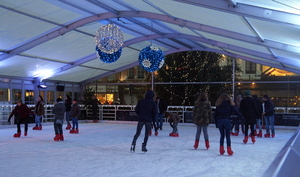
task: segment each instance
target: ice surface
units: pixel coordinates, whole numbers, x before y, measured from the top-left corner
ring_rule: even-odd
[[[288,140],[294,134],[295,129],[283,129],[276,128],[276,138],[256,138],[257,142],[253,145],[251,141],[246,144],[242,143],[243,137],[241,134],[236,137],[231,135],[233,155],[231,156],[219,154],[219,131],[211,124],[208,129],[211,149],[206,150],[203,140],[203,133],[201,136],[199,147],[196,151],[193,147],[196,128],[193,124],[178,125],[179,137],[168,137],[172,127],[165,123],[163,129],[159,131],[159,136],[150,136],[147,147],[148,153],[141,152],[141,146],[144,136],[144,129],[138,140],[135,153],[130,153],[130,146],[136,130],[136,123],[104,123],[79,123],[79,134],[70,134],[64,129],[65,141],[53,142],[54,132],[52,124],[43,124],[43,131],[32,130],[32,125],[29,126],[28,137],[23,137],[23,124],[22,127],[22,137],[13,139],[13,135],[16,131],[16,127],[0,129],[0,177],[39,177],[37,176],[50,177],[154,177],[192,177],[196,176],[207,177],[220,177],[229,176],[248,177],[253,176],[257,177],[262,176],[265,171]]]

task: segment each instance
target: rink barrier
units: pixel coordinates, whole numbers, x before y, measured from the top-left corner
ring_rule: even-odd
[[[274,160],[265,172],[263,176],[264,177],[293,177],[300,176],[300,129],[300,125],[293,135],[288,141],[286,144],[278,154]]]
[[[115,121],[119,121],[125,119],[129,121],[136,121],[136,117],[134,109],[135,109],[135,105],[99,105],[98,114],[99,121],[100,120]],[[194,106],[168,106],[167,111],[178,113],[181,118],[181,123],[192,123],[192,115]],[[7,103],[0,103],[0,125],[8,125],[7,120],[11,112],[16,105],[12,105]],[[300,115],[300,108],[296,107],[276,107],[275,112],[279,114],[287,113],[296,114]],[[54,116],[52,112],[53,105],[45,105],[45,114],[43,118],[42,117],[42,122],[53,122]],[[81,109],[81,117],[78,119],[85,120],[92,118],[92,109],[89,107],[85,107],[84,105],[80,105]],[[26,105],[30,108],[33,109],[35,105]],[[215,108],[213,105],[212,107],[213,111]],[[124,117],[116,117],[120,115]],[[34,119],[29,119],[34,122]],[[163,119],[167,122],[166,118]],[[10,122],[13,124],[13,121]]]

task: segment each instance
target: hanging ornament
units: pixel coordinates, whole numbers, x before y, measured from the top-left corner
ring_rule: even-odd
[[[156,46],[152,45],[151,45],[149,46],[148,46],[143,49],[142,50],[139,55],[139,63],[142,68],[147,71],[152,72],[159,70],[164,64],[164,55],[162,51]]]
[[[122,51],[122,47],[116,52],[115,52],[111,54],[106,53],[101,51],[98,47],[97,45],[96,47],[97,55],[100,59],[102,61],[106,63],[112,63],[116,61],[120,58]]]
[[[108,53],[106,54],[111,54],[118,51],[122,47],[123,43],[123,34],[119,27],[113,24],[109,24],[101,27],[97,30],[97,33],[95,37],[96,44],[99,49],[103,52]]]

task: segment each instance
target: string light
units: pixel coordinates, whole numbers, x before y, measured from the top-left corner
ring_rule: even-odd
[[[106,63],[112,63],[118,60],[121,55],[122,51],[122,46],[117,52],[111,53],[113,54],[108,54],[104,52],[101,51],[98,47],[97,45],[96,48],[97,53],[96,51],[96,53],[100,60]]]

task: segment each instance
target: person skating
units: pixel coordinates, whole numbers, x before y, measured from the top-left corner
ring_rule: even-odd
[[[169,123],[170,123],[171,128],[172,126],[172,132],[168,135],[173,137],[177,137],[179,136],[178,132],[178,128],[177,128],[179,121],[180,123],[181,117],[176,113],[170,112],[166,112],[164,113],[166,118],[167,118]]]
[[[78,104],[77,103],[77,99],[73,99],[71,108],[70,117],[72,118],[72,122],[73,126],[71,130],[70,129],[70,133],[73,133],[77,134],[79,133],[78,124],[78,119],[80,115],[81,111],[80,113],[80,108]]]
[[[29,114],[31,114],[32,113],[30,109],[26,105],[22,103],[22,100],[18,100],[17,103],[17,105],[11,113],[8,119],[8,122],[10,122],[12,116],[15,116],[15,120],[17,123],[17,133],[13,135],[15,136],[13,137],[20,137],[21,135],[21,129],[20,124],[23,123],[24,123],[24,136],[27,136],[28,128],[28,120]]]
[[[90,103],[92,106],[93,120],[94,123],[98,123],[99,121],[98,115],[98,111],[99,109],[98,104],[101,105],[101,104],[98,100],[94,94],[92,97],[92,99]]]
[[[216,104],[216,109],[214,113],[214,115],[216,126],[219,129],[220,133],[220,146],[219,151],[222,156],[225,152],[224,147],[224,140],[226,136],[227,146],[227,151],[228,155],[232,155],[234,153],[231,148],[230,130],[231,126],[231,116],[233,112],[242,120],[243,120],[243,116],[242,115],[236,108],[234,103],[228,94],[224,93],[217,99],[215,106]]]
[[[72,103],[72,100],[70,96],[68,95],[66,95],[65,102],[66,111],[65,113],[65,117],[67,124],[66,130],[68,130],[72,128],[69,120],[70,119],[70,115]]]
[[[276,137],[275,136],[274,119],[274,106],[270,99],[269,99],[268,95],[263,95],[262,101],[263,99],[264,103],[264,110],[263,115],[265,116],[266,128],[266,134],[263,136],[269,138],[270,136],[270,129],[271,127],[272,138]]]
[[[145,95],[144,99],[140,100],[136,106],[135,109],[136,114],[137,112],[138,120],[137,127],[135,135],[134,135],[130,150],[132,151],[130,152],[135,152],[135,150],[136,142],[140,134],[143,127],[144,125],[145,127],[145,133],[144,140],[142,144],[142,150],[143,152],[147,152],[147,150],[146,146],[148,141],[149,133],[149,132],[151,128],[151,123],[154,122],[155,122],[156,115],[157,113],[157,109],[155,101],[153,100],[154,96],[154,91],[150,90],[148,90]]]
[[[263,108],[262,103],[260,99],[259,100],[257,95],[254,95],[252,96],[255,101],[257,109],[259,116],[256,121],[256,126],[253,128],[255,128],[255,132],[257,136],[258,137],[262,137],[262,120],[263,114],[262,116],[263,110]],[[259,130],[259,131],[257,134],[256,128],[260,129]]]
[[[40,94],[37,99],[37,102],[34,109],[35,119],[35,125],[36,123],[35,127],[31,128],[34,130],[42,130],[42,127],[41,120],[44,115],[44,107],[45,103],[43,98]]]
[[[167,109],[167,105],[165,101],[159,97],[158,98],[157,96],[156,101],[158,112],[156,118],[156,125],[157,129],[163,130],[162,129],[163,125],[163,119],[164,113]]]
[[[248,134],[249,126],[250,126],[251,133],[251,137],[252,143],[253,143],[257,142],[255,140],[254,125],[256,122],[256,120],[259,116],[258,109],[257,111],[257,106],[255,101],[251,96],[251,94],[249,90],[245,91],[245,97],[241,102],[240,107],[240,111],[243,116],[244,116],[245,120],[245,134],[243,142],[246,143],[248,142],[248,138],[249,138]]]
[[[54,128],[55,134],[54,141],[60,141],[58,140],[64,141],[63,130],[62,125],[63,127],[64,112],[65,114],[66,108],[61,98],[57,98],[56,100],[57,104],[54,105],[52,112],[54,115]]]
[[[195,137],[195,141],[194,148],[197,149],[199,144],[200,136],[202,130],[203,130],[205,143],[206,148],[209,149],[210,145],[209,144],[209,139],[207,130],[208,126],[211,121],[212,117],[212,114],[211,105],[208,99],[207,93],[203,92],[199,95],[199,96],[195,103],[193,113],[193,122],[197,127],[197,131]]]

